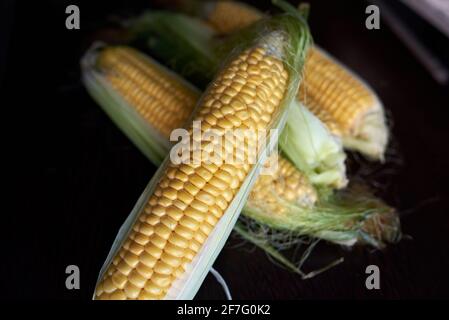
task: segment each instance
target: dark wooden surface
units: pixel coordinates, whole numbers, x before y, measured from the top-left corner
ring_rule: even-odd
[[[0,295],[5,298],[59,299],[90,299],[97,275],[116,233],[155,170],[91,99],[80,84],[78,61],[97,27],[104,27],[104,21],[113,14],[128,14],[146,6],[146,0],[131,4],[124,1],[95,2],[81,1],[44,1],[37,6],[22,2],[9,2],[10,34],[8,45],[5,81],[2,85],[2,110],[9,113],[2,118],[7,129],[4,134],[8,191],[3,212],[6,223],[2,223],[5,248],[1,260],[2,277]],[[402,158],[402,165],[393,165],[390,173],[379,178],[383,186],[381,194],[402,213],[403,232],[411,237],[381,252],[362,249],[347,251],[333,246],[319,245],[306,267],[310,269],[328,259],[329,253],[346,257],[344,263],[317,277],[304,281],[297,276],[270,263],[265,254],[249,245],[237,248],[231,246],[242,242],[233,238],[221,253],[214,266],[224,276],[235,299],[412,298],[440,298],[449,296],[449,191],[448,115],[449,101],[448,88],[439,87],[393,34],[385,23],[376,32],[365,29],[365,1],[311,1],[312,9],[310,21],[315,41],[366,79],[378,93],[395,123],[392,128],[394,158]],[[72,3],[81,5],[81,31],[69,31],[64,28],[65,6]],[[370,264],[379,265],[381,273],[381,291],[368,291],[365,287],[365,267]],[[81,272],[81,290],[68,291],[65,287],[65,267],[71,264],[79,265]],[[225,296],[212,277],[208,276],[198,294],[198,299],[217,299]]]

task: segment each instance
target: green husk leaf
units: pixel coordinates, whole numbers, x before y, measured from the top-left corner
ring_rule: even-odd
[[[279,139],[280,147],[282,150],[297,168],[308,176],[311,182],[316,185],[334,188],[343,188],[347,183],[344,161],[346,157],[340,140],[332,135],[322,122],[307,109],[295,100],[290,112],[287,124]]]
[[[125,22],[128,26],[130,34],[134,37],[134,41],[138,44],[142,43],[147,46],[155,57],[165,62],[169,67],[187,77],[194,83],[198,84],[204,87],[208,83],[215,73],[219,65],[219,59],[213,51],[215,31],[200,20],[191,18],[185,15],[172,12],[158,11],[147,11],[137,18]]]

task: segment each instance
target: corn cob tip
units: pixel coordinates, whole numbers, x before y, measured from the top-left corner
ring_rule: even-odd
[[[396,243],[401,240],[402,236],[400,225],[400,221],[399,217],[394,209],[389,208],[389,210],[375,214],[365,221],[362,226],[362,232],[359,238],[359,244],[370,244],[377,248],[381,249],[385,247],[387,243]]]
[[[354,130],[354,134],[341,137],[346,148],[356,150],[360,152],[368,158],[373,160],[377,160],[383,162],[385,159],[385,152],[387,147],[389,134],[383,107],[379,99],[375,97],[375,101],[371,108],[365,112],[359,115],[358,119],[355,120]]]
[[[286,36],[285,36],[284,32],[278,31],[272,31],[267,35],[262,38],[261,41],[260,45],[264,48],[266,49],[266,54],[270,55],[277,58],[281,60],[283,60],[284,54],[285,54],[284,49],[284,44],[286,40]]]
[[[361,152],[369,158],[382,160],[388,139],[388,130],[386,125],[383,107],[379,99],[369,85],[325,51],[316,46],[309,51],[306,64],[304,81],[298,93],[298,98],[315,114],[322,120],[335,135],[341,137],[344,147]]]

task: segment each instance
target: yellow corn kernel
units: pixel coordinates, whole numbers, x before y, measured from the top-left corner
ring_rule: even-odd
[[[300,206],[304,207],[313,205],[316,201],[318,196],[316,191],[305,176],[294,167],[287,159],[273,155],[266,161],[265,166],[269,165],[270,161],[278,160],[278,168],[271,174],[259,176],[250,193],[248,200],[253,205],[262,207],[264,210],[273,214],[284,213],[288,208],[282,203],[294,203]]]
[[[195,104],[199,97],[197,92],[163,69],[152,62],[137,51],[129,47],[119,46],[115,47],[105,47],[99,54],[97,60],[97,66],[113,88],[117,92],[148,122],[163,135],[168,138],[173,129],[182,127],[193,111]]]
[[[99,299],[109,299],[113,297],[130,299],[163,298],[179,275],[179,266],[190,262],[203,244],[212,228],[201,228],[201,224],[212,223],[216,224],[227,208],[252,167],[247,162],[242,164],[224,164],[227,154],[224,154],[212,175],[204,175],[204,170],[210,165],[168,164],[163,175],[135,223],[132,232],[120,250],[119,256],[114,258],[114,263],[109,266],[98,285],[95,297]],[[202,120],[206,115],[215,114],[221,119],[227,119],[222,107],[231,107],[230,114],[237,113],[236,105],[243,106],[243,110],[249,109],[249,104],[255,106],[267,120],[271,120],[283,98],[287,87],[288,73],[283,63],[262,45],[245,50],[235,58],[220,72],[204,94],[200,102],[194,121]],[[245,102],[240,87],[228,75],[238,73],[246,82],[257,81],[261,85],[253,89],[254,95],[250,95],[250,103]],[[210,183],[219,189],[223,184],[232,197],[228,198],[223,195],[214,196],[215,204],[211,206],[201,200],[199,194],[203,192],[209,193]],[[189,205],[180,209],[177,205],[178,193],[185,192],[188,184],[192,190],[196,188]],[[259,122],[249,119],[242,124],[254,132],[262,125],[268,130],[268,123],[263,120]],[[136,239],[145,244],[139,255],[129,251]],[[269,100],[259,98],[260,87],[271,87]],[[169,228],[161,221],[168,217],[179,223]],[[152,221],[152,233],[135,231],[145,229],[145,221]],[[257,146],[257,137],[249,138],[245,148]],[[236,93],[229,99],[225,92],[231,87]],[[222,123],[218,122],[209,129],[224,129]],[[180,180],[176,178],[178,173],[187,174],[187,179]],[[138,266],[145,264],[145,274],[139,273]],[[271,69],[259,68],[264,63],[271,64]],[[182,188],[178,191],[171,187],[172,183]],[[113,281],[113,277],[120,279],[119,283]],[[240,128],[232,124],[231,129]],[[122,273],[122,277],[117,276],[117,272]],[[205,180],[199,184],[199,179]],[[198,184],[193,189],[194,183]],[[225,90],[220,90],[224,86]],[[236,101],[240,104],[232,103]]]
[[[336,134],[343,136],[354,136],[358,134],[357,127],[361,120],[360,118],[372,109],[377,103],[375,95],[367,87],[344,68],[330,59],[323,51],[316,47],[309,51],[307,60],[304,71],[304,80],[298,93],[298,97],[307,107],[311,111],[324,122],[329,119],[332,119],[334,123],[332,128]]]
[[[345,148],[357,150],[374,159],[383,159],[388,139],[388,131],[382,105],[376,95],[364,82],[318,47],[309,50],[304,70],[304,79],[298,92],[298,99],[304,103],[310,111],[323,121],[334,134],[342,138]]]

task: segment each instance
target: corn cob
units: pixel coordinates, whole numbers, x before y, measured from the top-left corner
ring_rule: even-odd
[[[298,99],[324,123],[332,133],[341,138],[345,147],[361,152],[370,158],[382,160],[384,155],[388,139],[388,130],[385,123],[385,118],[382,105],[378,98],[371,88],[353,73],[321,49],[317,46],[310,48],[305,67],[304,80],[298,93]],[[218,35],[228,35],[252,24],[265,16],[261,11],[244,3],[236,1],[213,1],[197,3],[197,14],[202,17],[210,25],[214,28]]]
[[[178,78],[166,72],[150,59],[145,59],[138,51],[128,47],[109,47],[102,51],[97,60],[98,67],[111,85],[118,91],[130,105],[135,107],[137,112],[158,131],[163,135],[168,138],[172,130],[183,126],[192,113],[196,102],[199,97],[199,92],[179,81]]]
[[[241,194],[240,189],[250,175],[254,175],[255,167],[248,161],[252,156],[249,152],[257,147],[258,139],[250,135],[244,145],[242,162],[235,164],[225,163],[226,156],[235,153],[236,145],[226,150],[217,162],[209,163],[202,160],[200,163],[176,164],[168,162],[159,170],[162,174],[142,211],[138,215],[130,232],[105,272],[96,289],[95,297],[99,299],[153,299],[164,298],[172,287],[175,280],[180,279],[202,247],[211,232],[230,206],[236,196]],[[254,45],[243,51],[230,61],[219,73],[200,100],[193,120],[204,123],[201,129],[203,134],[210,130],[223,135],[226,130],[236,129],[257,130],[268,129],[277,124],[283,109],[292,101],[292,91],[297,88],[299,78],[290,75],[283,60],[286,55],[298,68],[302,61],[298,56],[308,43],[303,24],[289,17],[287,22],[296,26],[296,31],[303,33],[304,40],[295,43],[296,50],[287,54],[284,49],[287,34],[273,31]],[[189,128],[189,137],[201,145],[201,151],[207,153],[207,145],[192,134],[193,124]],[[282,26],[282,17],[278,20]]]
[[[321,49],[315,47],[309,52],[304,71],[304,80],[298,92],[298,99],[303,102],[316,115],[325,122],[330,118],[333,122],[329,127],[334,134],[342,137],[343,143],[347,148],[357,150],[372,158],[383,160],[388,138],[388,130],[385,123],[385,118],[382,105],[374,92],[363,81]]]

